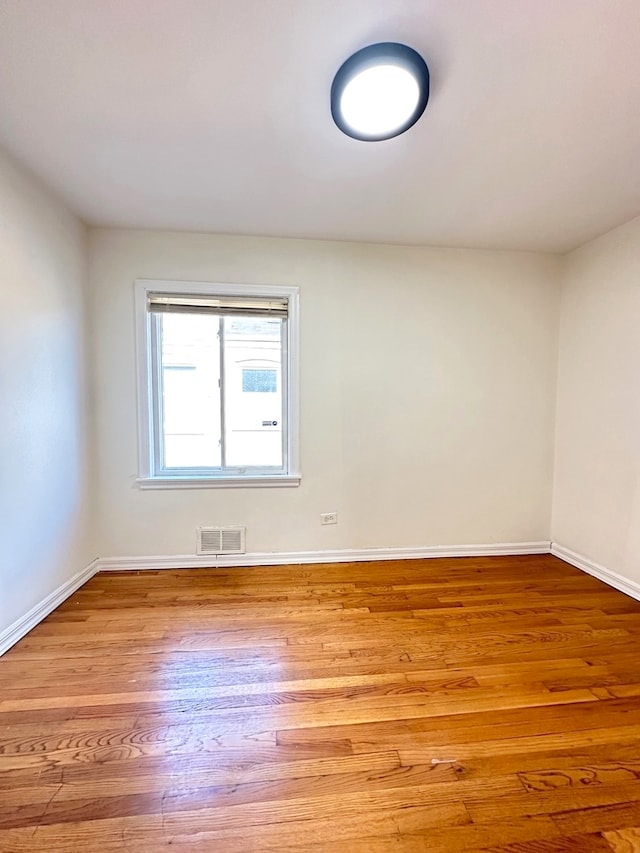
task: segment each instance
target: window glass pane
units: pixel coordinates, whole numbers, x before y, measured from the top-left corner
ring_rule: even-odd
[[[282,395],[282,347],[283,323],[281,319],[235,317],[223,317],[224,333],[225,444],[227,466],[266,466],[283,467],[282,441],[283,400]]]
[[[161,334],[162,432],[161,436],[165,468],[200,467],[215,467],[221,464],[220,433],[220,359],[218,334],[220,318],[212,315],[162,314],[159,320],[159,329]]]
[[[277,370],[270,369],[242,368],[242,388],[243,392],[271,392],[275,393],[277,390]]]

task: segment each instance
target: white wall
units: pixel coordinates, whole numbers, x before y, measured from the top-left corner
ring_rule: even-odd
[[[640,217],[591,242],[566,257],[562,290],[559,360],[555,474],[552,533],[554,541],[640,584]]]
[[[520,253],[411,248],[308,241],[99,229],[90,234],[96,380],[98,486],[98,551],[101,556],[194,554],[196,526],[212,524],[246,524],[248,551],[280,551],[541,540],[549,539],[557,346],[558,258]],[[227,282],[293,284],[301,287],[301,467],[304,481],[299,489],[140,491],[134,482],[137,474],[133,286],[137,277]],[[337,527],[320,527],[319,513],[334,510],[340,514]]]
[[[89,430],[84,375],[86,365],[84,291],[86,275],[86,235],[84,227],[14,162],[0,151],[0,632],[89,563],[94,556],[90,544],[86,453]]]

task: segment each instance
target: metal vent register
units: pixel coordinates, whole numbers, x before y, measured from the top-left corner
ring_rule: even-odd
[[[245,552],[245,534],[246,528],[242,527],[202,527],[197,529],[197,554],[205,555],[210,554],[240,554]]]

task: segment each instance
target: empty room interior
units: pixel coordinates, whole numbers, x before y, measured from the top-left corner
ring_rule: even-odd
[[[0,0],[0,852],[103,853],[177,850],[225,853],[474,853],[630,853],[640,846],[640,3],[630,0]]]

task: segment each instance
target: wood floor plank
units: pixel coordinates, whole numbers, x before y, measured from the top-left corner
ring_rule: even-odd
[[[627,829],[617,830],[603,833],[614,853],[638,853],[640,850],[640,828],[636,827],[632,827]]]
[[[597,833],[557,837],[548,821],[538,819],[534,822],[497,824],[491,828],[455,830],[446,838],[438,838],[436,833],[400,836],[396,835],[326,845],[286,847],[281,853],[351,853],[425,853],[436,850],[446,853],[462,850],[466,853],[611,853],[611,848],[605,839]],[[485,845],[492,838],[498,837],[504,840],[517,837],[518,841]],[[480,842],[483,846],[468,847],[468,843]],[[554,837],[543,837],[550,833]]]
[[[640,851],[640,604],[549,555],[98,574],[0,660],[0,851],[63,853],[191,851],[307,853],[462,853],[523,853]]]

